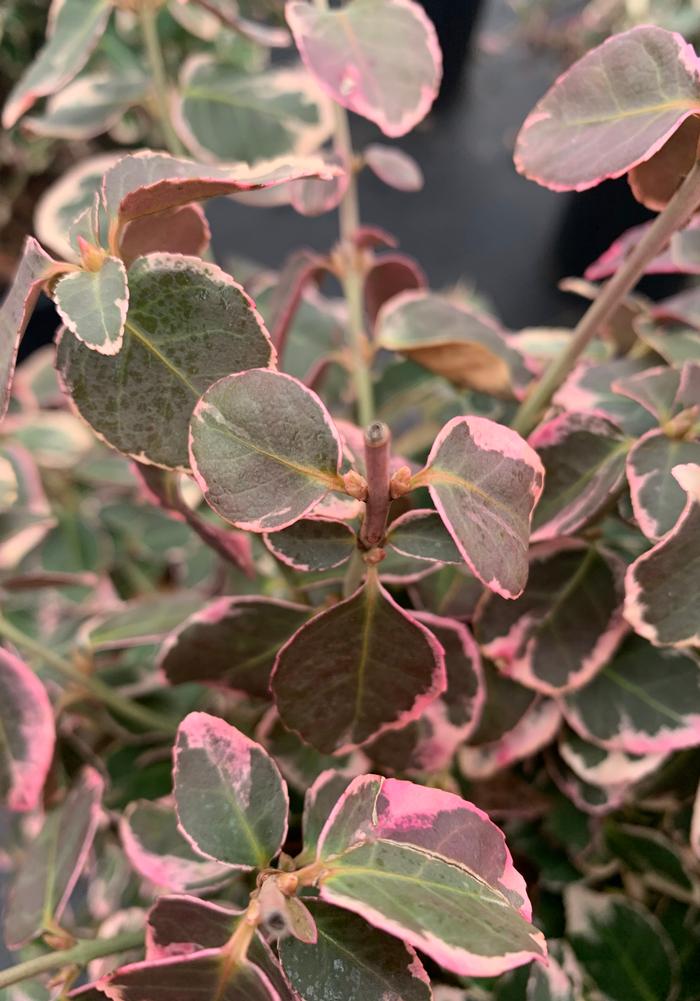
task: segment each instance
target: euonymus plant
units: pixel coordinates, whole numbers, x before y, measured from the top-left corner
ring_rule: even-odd
[[[5,849],[13,881],[5,909],[4,942],[19,953],[0,978],[9,1000],[75,997],[95,1001],[417,1001],[489,998],[516,1001],[698,1001],[699,989],[700,756],[700,295],[695,287],[659,304],[631,292],[644,272],[700,273],[700,62],[691,46],[665,29],[644,26],[608,40],[557,81],[525,122],[514,149],[517,170],[554,190],[581,190],[626,173],[636,198],[658,213],[653,222],[626,233],[569,288],[592,301],[575,330],[506,330],[459,291],[431,292],[419,264],[397,251],[394,236],[360,223],[357,176],[365,169],[407,193],[422,186],[419,166],[385,140],[354,151],[347,110],[371,120],[386,137],[402,137],[430,112],[442,65],[434,29],[415,0],[225,2],[221,0],[53,0],[45,45],[7,98],[4,128],[85,145],[104,133],[133,147],[83,158],[44,196],[0,316],[0,589],[0,785],[9,816]],[[304,215],[340,210],[340,240],[324,253],[300,249],[274,274],[245,260],[245,233],[232,272],[213,262],[203,202],[221,195],[253,203],[274,241],[274,206],[289,204]],[[62,318],[55,349],[38,352],[13,375],[18,343],[42,289]]]

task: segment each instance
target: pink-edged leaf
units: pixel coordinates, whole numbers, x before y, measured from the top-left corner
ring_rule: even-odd
[[[686,492],[672,474],[672,469],[679,465],[700,465],[700,442],[670,438],[662,431],[650,431],[634,444],[627,457],[627,475],[635,518],[642,532],[652,541],[657,541],[676,525],[686,502]]]
[[[695,162],[700,132],[700,119],[695,115],[684,120],[680,126],[660,148],[650,158],[632,168],[628,177],[629,185],[634,196],[638,201],[653,211],[662,211],[675,193]]]
[[[412,479],[415,486],[428,486],[433,501],[456,545],[471,570],[486,586],[505,597],[516,598],[523,590],[528,573],[527,552],[532,512],[542,492],[544,470],[538,455],[515,431],[482,417],[455,417],[445,425],[435,440],[425,468]]]
[[[666,322],[677,323],[689,326],[696,330],[700,329],[700,291],[696,285],[654,304],[652,311],[652,315],[655,319]]]
[[[562,540],[556,543],[538,545],[532,550],[528,584],[522,596],[514,603],[490,594],[477,613],[476,630],[484,654],[496,663],[499,669],[522,684],[549,696],[578,688],[587,683],[609,659],[628,629],[622,614],[624,564],[614,555],[572,540]]]
[[[252,167],[242,163],[226,167],[200,163],[146,150],[125,156],[106,172],[102,186],[102,197],[105,212],[111,223],[118,219],[121,226],[142,216],[148,216],[189,203],[223,195],[266,189],[306,177],[317,176],[328,180],[337,175],[337,168],[327,166],[320,158],[289,158],[272,160]]]
[[[464,747],[458,752],[458,761],[461,772],[471,780],[484,780],[489,779],[503,769],[519,761],[533,757],[538,752],[549,745],[555,739],[561,724],[561,712],[555,700],[537,696],[514,726],[493,742]],[[484,719],[492,708],[487,701]]]
[[[140,461],[168,468],[188,468],[188,424],[201,393],[224,371],[236,372],[272,363],[275,354],[262,320],[244,289],[217,266],[192,257],[169,254],[155,254],[138,258],[128,270],[129,308],[122,351],[109,358],[88,348],[67,331],[60,337],[56,363],[62,381],[80,415],[110,446]]]
[[[638,636],[631,636],[623,645],[618,653],[587,686],[565,696],[560,702],[568,724],[582,737],[608,749],[625,751],[634,754],[653,754],[700,745],[700,672],[696,658],[690,653],[656,648]]]
[[[0,515],[0,571],[14,570],[25,556],[40,543],[55,524],[36,464],[31,454],[19,445],[12,445],[2,450],[2,457],[11,465],[16,487],[16,498],[8,511]]]
[[[654,773],[668,759],[668,754],[663,753],[636,755],[621,751],[607,750],[584,740],[576,733],[566,728],[559,741],[558,747],[559,753],[564,761],[584,782],[603,787],[628,786]]]
[[[585,190],[608,178],[618,177],[649,158],[667,142],[685,119],[700,110],[700,72],[694,48],[679,35],[654,26],[640,26],[613,37],[585,55],[559,78],[526,119],[516,142],[515,163],[520,173],[553,190]]]
[[[45,689],[32,670],[21,660],[9,651],[0,648],[0,756],[0,799],[10,811],[30,811],[39,808],[43,788],[52,760],[55,741],[55,731],[53,710]]]
[[[614,423],[594,414],[572,412],[562,414],[543,424],[530,436],[529,443],[537,451],[546,471],[544,490],[534,515],[532,541],[550,540],[573,534],[599,515],[609,504],[624,481],[626,455],[632,443]]]
[[[68,85],[50,97],[42,114],[29,116],[22,123],[23,130],[31,135],[70,140],[89,140],[106,132],[118,124],[130,107],[142,104],[148,95],[149,83],[147,76],[130,68],[126,71],[114,66],[96,71],[86,71]]]
[[[209,505],[227,520],[246,530],[260,532],[285,528],[309,513],[330,489],[344,490],[340,475],[340,440],[329,414],[319,397],[291,376],[262,369],[251,370],[222,378],[206,391],[195,407],[190,429],[190,457],[195,476]]]
[[[231,29],[237,34],[259,45],[269,48],[287,48],[291,43],[291,38],[288,31],[283,27],[272,24],[270,25],[242,17],[237,8],[232,6],[227,0],[209,0],[206,7],[194,5],[188,0],[171,0],[169,11],[182,27],[196,37],[208,42],[213,42],[220,34],[222,26]]]
[[[376,325],[376,340],[381,347],[401,353],[459,386],[489,393],[501,397],[512,398],[515,388],[526,384],[531,377],[518,352],[508,344],[504,332],[492,318],[432,293],[410,291],[394,297],[380,312]]]
[[[612,785],[602,786],[587,781],[578,775],[565,761],[558,758],[554,754],[548,753],[545,758],[548,773],[562,794],[581,811],[593,817],[603,817],[620,809],[629,801],[634,787],[629,783],[620,783]]]
[[[158,665],[170,684],[198,682],[243,692],[258,698],[267,698],[270,673],[279,648],[308,619],[309,611],[307,607],[272,598],[243,596],[219,598],[183,621],[179,628],[166,638],[158,657]]]
[[[645,274],[670,274],[677,273],[700,274],[700,218],[694,217],[685,229],[674,234],[668,247],[655,257],[645,268]],[[609,277],[615,273],[644,236],[653,223],[649,222],[630,228],[620,237],[594,262],[585,270],[585,277],[591,281],[598,281]]]
[[[241,73],[239,67],[206,55],[199,54],[189,58],[182,67],[174,116],[175,128],[188,149],[204,161],[233,162],[242,161],[250,164],[283,156],[313,154],[332,133],[332,116],[329,103],[303,68],[281,68],[259,73]]]
[[[315,178],[308,178],[296,181],[289,185],[290,203],[300,214],[309,217],[315,217],[336,209],[342,201],[349,187],[351,173],[340,154],[332,152],[324,154],[324,159],[326,163],[339,169],[340,173],[330,180],[326,180]]]
[[[241,868],[264,868],[279,851],[287,833],[288,794],[286,786],[275,764],[262,747],[222,720],[201,712],[189,713],[180,725],[174,752],[174,789],[178,816],[181,829],[192,846],[206,857]]]
[[[399,607],[372,573],[354,595],[317,615],[294,635],[279,652],[272,675],[271,688],[283,723],[321,752],[340,752],[362,745],[384,731],[398,728],[419,716],[427,705],[446,688],[446,678],[442,648],[428,629]]]
[[[432,996],[429,979],[414,950],[391,935],[371,927],[357,915],[314,901],[307,901],[317,930],[317,942],[312,945],[305,944],[290,936],[280,941],[279,950],[281,963],[293,989],[303,998],[315,998],[322,989],[324,997],[342,998],[346,1001],[367,1001],[380,998],[384,1001],[431,1001]]]
[[[149,912],[146,936],[146,960],[155,960],[188,955],[201,950],[220,949],[229,941],[243,913],[228,906],[184,895],[170,895],[159,898]],[[297,1001],[270,947],[260,934],[256,934],[250,943],[247,959],[266,976],[276,994],[277,1001]]]
[[[146,930],[146,960],[164,959],[204,949],[220,948],[229,940],[243,912],[228,905],[207,901],[185,894],[171,894],[158,897],[149,912]]]
[[[235,870],[218,862],[204,859],[193,851],[188,842],[178,828],[177,817],[173,806],[165,802],[159,803],[140,799],[130,804],[120,819],[119,829],[122,846],[129,861],[135,870],[161,890],[194,892],[211,890],[230,879]]]
[[[637,633],[659,646],[693,647],[700,644],[700,618],[697,613],[700,595],[700,466],[681,465],[674,468],[671,473],[686,494],[686,502],[678,522],[660,542],[637,558],[628,568],[625,581],[626,596],[624,614]]]
[[[134,469],[142,483],[148,499],[173,515],[174,520],[184,521],[204,542],[225,560],[232,563],[251,578],[255,576],[250,538],[244,533],[233,531],[227,527],[221,527],[202,517],[187,504],[181,493],[177,480],[173,481],[169,473],[159,468],[135,462]]]
[[[84,270],[72,272],[59,279],[52,293],[59,315],[67,328],[81,343],[103,355],[116,355],[122,347],[129,302],[129,291],[127,283],[127,273],[123,262],[117,258],[107,256],[98,271]]]
[[[695,799],[691,821],[690,840],[690,846],[696,857],[700,860],[700,784]]]
[[[424,612],[415,612],[415,617],[432,631],[444,649],[447,680],[447,689],[426,708],[422,716],[401,730],[385,734],[369,746],[368,751],[373,761],[384,770],[412,773],[439,773],[449,768],[457,748],[472,736],[480,721],[486,695],[481,659],[478,646],[466,626],[456,620]]]
[[[617,392],[637,402],[647,410],[662,424],[671,419],[680,408],[676,404],[681,378],[681,370],[664,366],[659,366],[616,380],[611,386]]]
[[[210,238],[210,229],[202,207],[196,204],[186,204],[166,211],[132,221],[124,229],[120,242],[120,255],[128,267],[137,257],[156,252],[179,254],[201,257],[209,246]]]
[[[442,74],[442,58],[434,26],[420,6],[412,0],[354,0],[341,10],[320,10],[303,1],[289,0],[286,6],[286,18],[305,65],[323,89],[338,103],[376,123],[385,135],[395,137],[404,135],[427,115],[437,94]],[[411,52],[410,64],[404,58],[404,52]]]
[[[400,554],[414,559],[445,564],[462,564],[463,560],[460,552],[437,512],[430,509],[416,509],[407,512],[397,518],[390,524],[386,543]]]
[[[106,246],[107,233],[96,234],[97,224],[96,211],[100,203],[99,194],[104,173],[122,158],[122,154],[113,152],[99,154],[83,160],[69,169],[41,195],[37,202],[34,214],[34,230],[39,241],[47,246],[63,260],[77,262],[79,258],[76,236],[77,232],[90,242],[94,242],[96,235],[101,235],[105,242],[97,241]],[[78,230],[78,217],[82,222]]]
[[[350,558],[357,545],[355,533],[347,523],[341,520],[316,517],[311,517],[297,522],[282,531],[265,535],[264,540],[267,547],[282,563],[302,572],[320,572],[341,566]]]
[[[125,966],[99,981],[97,987],[112,1001],[152,1001],[155,993],[162,1001],[281,1001],[280,996],[261,969],[248,960],[232,964],[223,949],[207,949],[179,957],[145,961]]]
[[[264,312],[273,343],[282,352],[282,347],[286,341],[286,336],[292,325],[306,287],[313,283],[317,283],[326,270],[327,261],[313,250],[302,249],[293,253],[287,258],[270,295],[269,302]]]
[[[12,284],[0,308],[0,420],[5,416],[8,406],[19,344],[40,293],[42,285],[53,275],[62,269],[49,255],[45,253],[37,241],[28,237],[24,245],[21,259]]]
[[[403,254],[395,253],[382,255],[376,259],[366,274],[364,290],[365,305],[370,321],[374,325],[383,306],[392,299],[404,293],[427,288],[427,279],[422,269],[412,258]]]
[[[422,189],[424,182],[423,173],[417,162],[408,154],[399,148],[377,143],[372,143],[366,147],[363,153],[364,162],[375,175],[387,185],[403,192],[415,192]]]
[[[453,793],[397,779],[387,779],[374,775],[364,775],[354,779],[344,792],[326,821],[317,845],[317,858],[328,861],[359,845],[385,840],[394,841],[439,856],[443,860],[468,869],[506,897],[525,919],[530,919],[532,911],[523,878],[516,870],[503,833],[480,808]]]
[[[541,935],[529,923],[531,911],[523,879],[515,869],[502,833],[481,810],[454,794],[398,780],[369,775],[355,779],[342,796],[325,825],[318,844],[318,856],[326,867],[320,881],[321,898],[357,913],[372,924],[409,942],[446,968],[464,975],[494,975],[544,955],[545,949]]]
[[[563,958],[564,962],[558,962],[550,953],[546,967],[543,963],[531,965],[527,983],[525,1001],[577,1001],[582,995],[581,975],[577,968],[574,973],[571,968],[576,963],[566,953]]]
[[[371,249],[375,249],[380,247],[394,249],[398,248],[399,242],[397,238],[380,227],[372,226],[359,226],[353,237],[353,242],[358,250]]]
[[[630,398],[621,395],[613,388],[619,380],[634,375],[651,367],[649,360],[626,357],[619,357],[611,360],[579,362],[552,399],[553,403],[567,412],[606,418],[627,434],[637,437],[656,425],[648,411]]]
[[[46,42],[35,59],[13,87],[3,109],[2,124],[5,129],[10,129],[25,112],[40,98],[55,93],[72,80],[85,64],[99,41],[106,27],[113,5],[107,0],[53,0],[50,10]]]
[[[86,767],[60,807],[47,814],[42,827],[19,865],[9,899],[5,919],[5,938],[7,946],[12,949],[18,948],[41,933],[47,920],[59,921],[74,887],[87,861],[99,820],[104,781],[93,768]]]

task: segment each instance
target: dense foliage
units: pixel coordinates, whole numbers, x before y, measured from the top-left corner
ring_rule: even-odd
[[[347,110],[370,119],[386,137],[402,137],[430,112],[442,65],[434,29],[415,0],[225,2],[221,0],[53,0],[45,45],[14,86],[2,113],[9,134],[88,142],[107,132],[132,151],[101,151],[75,164],[43,197],[0,316],[0,637],[0,791],[8,813],[6,858],[13,882],[5,910],[4,942],[19,954],[0,979],[8,1000],[76,997],[91,1001],[454,1001],[489,998],[499,1001],[699,1001],[700,990],[700,293],[695,287],[655,305],[632,291],[644,272],[700,273],[700,60],[681,36],[647,25],[614,37],[581,59],[545,95],[524,124],[514,149],[517,170],[553,190],[581,190],[626,173],[636,198],[659,213],[654,222],[624,234],[572,287],[593,301],[576,328],[509,331],[458,292],[436,293],[389,233],[360,224],[356,177],[364,168],[406,193],[422,186],[418,164],[384,141],[353,151]],[[324,254],[300,249],[274,275],[242,260],[232,274],[213,263],[203,202],[221,195],[253,203],[275,239],[267,207],[288,203],[305,216],[339,209],[340,240]],[[42,289],[52,298],[63,322],[55,344],[14,370],[18,343]]]

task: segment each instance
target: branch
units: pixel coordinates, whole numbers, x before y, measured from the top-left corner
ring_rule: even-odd
[[[368,490],[365,515],[360,533],[360,539],[367,549],[380,544],[384,538],[390,503],[390,451],[391,435],[388,427],[382,422],[377,421],[371,424],[365,432],[365,459]]]
[[[700,164],[696,163],[664,210],[659,214],[644,237],[615,274],[602,288],[572,333],[571,340],[561,355],[552,362],[519,408],[512,425],[520,434],[527,435],[537,423],[554,394],[573,368],[578,359],[598,330],[612,315],[620,303],[643,275],[649,262],[664,248],[671,238],[688,220],[700,204]]]
[[[47,953],[0,971],[0,990],[30,978],[34,978],[44,973],[70,966],[83,967],[95,959],[127,951],[143,945],[144,939],[143,932],[122,934],[109,939],[84,940],[69,949]]]

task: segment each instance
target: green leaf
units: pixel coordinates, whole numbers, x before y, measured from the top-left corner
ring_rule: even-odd
[[[113,355],[118,353],[122,346],[129,302],[129,293],[126,270],[121,260],[107,256],[99,270],[73,272],[60,279],[54,288],[53,297],[58,311],[66,327],[86,346],[104,355]]]
[[[349,559],[357,545],[355,534],[349,525],[342,521],[317,517],[300,520],[282,531],[264,535],[264,540],[268,548],[280,561],[298,571],[305,572],[315,571],[319,572],[339,567]]]
[[[182,140],[193,153],[204,160],[214,158],[227,162],[243,161],[250,164],[277,157],[308,154],[316,151],[328,137],[332,128],[328,102],[321,95],[309,76],[302,69],[279,69],[255,75],[243,74],[227,63],[220,63],[207,55],[190,58],[183,68],[180,79],[180,100],[176,110],[175,123]]]
[[[304,840],[304,854],[313,858],[316,853],[316,848],[320,834],[333,808],[353,779],[354,775],[333,769],[328,769],[320,774],[310,787],[305,791],[302,824]]]
[[[15,949],[39,935],[43,929],[60,920],[76,882],[86,863],[98,824],[104,783],[101,777],[94,769],[86,767],[61,806],[48,814],[39,833],[31,844],[18,870],[9,899],[5,922],[5,940],[9,948]]]
[[[93,651],[117,650],[135,646],[143,646],[159,642],[163,637],[201,607],[201,595],[184,591],[179,593],[158,593],[151,595],[143,595],[126,602],[115,611],[89,619],[81,628],[80,641]]]
[[[658,831],[632,825],[609,822],[605,830],[606,842],[611,851],[631,870],[640,874],[644,882],[657,891],[687,901],[692,894],[693,885],[683,863],[680,850],[668,837]]]
[[[435,440],[425,468],[413,478],[413,486],[428,486],[433,501],[455,544],[472,571],[487,587],[506,597],[515,598],[522,592],[528,573],[527,553],[531,515],[542,490],[544,471],[536,453],[515,431],[481,417],[455,417],[445,425]]]
[[[46,41],[35,59],[12,89],[3,110],[2,123],[5,129],[11,128],[17,121],[39,98],[53,94],[70,82],[86,63],[105,30],[112,8],[110,0],[53,0],[49,14],[49,22]]]
[[[177,630],[166,638],[158,658],[158,664],[171,684],[199,682],[243,692],[259,698],[268,698],[270,675],[278,650],[309,617],[310,611],[307,607],[272,598],[243,596],[231,598],[221,598],[199,610],[183,621]]]
[[[262,747],[219,718],[196,712],[188,715],[180,725],[175,747],[174,774],[174,792],[181,829],[196,851],[207,857],[243,869],[264,868],[279,851],[287,833],[288,796],[286,787],[275,764]]]
[[[267,334],[245,291],[216,266],[178,255],[155,254],[135,260],[128,272],[130,299],[122,350],[114,357],[105,357],[88,348],[68,332],[62,335],[57,352],[57,368],[81,415],[109,445],[132,457],[168,468],[188,468],[187,443],[189,421],[200,394],[222,373],[271,363],[273,350]]]
[[[338,752],[359,746],[388,729],[395,729],[420,716],[424,708],[446,687],[443,650],[430,632],[396,604],[374,575],[370,575],[364,585],[351,597],[318,614],[295,634],[279,652],[271,680],[271,687],[282,722],[321,752]]]
[[[292,986],[302,998],[342,998],[346,1001],[430,1001],[431,995],[428,977],[413,949],[390,935],[369,926],[359,917],[315,901],[306,901],[316,923],[318,938],[315,945],[306,945],[291,937],[283,939],[279,945],[281,964]]]
[[[222,378],[204,394],[194,410],[191,426],[190,456],[195,476],[209,505],[225,519],[246,530],[258,532],[285,528],[304,516],[323,499],[330,489],[344,490],[339,474],[341,446],[339,437],[328,412],[319,398],[295,379],[281,373],[259,369]]]
[[[610,1001],[628,1001],[632,998],[642,1001],[669,1001],[674,995],[678,961],[672,946],[660,922],[643,908],[616,894],[594,893],[580,885],[574,885],[565,892],[567,935],[579,962],[598,989]]]
[[[407,133],[427,114],[436,96],[441,76],[442,58],[434,27],[420,6],[411,0],[354,0],[339,10],[322,10],[304,2],[293,1],[286,4],[285,13],[296,44],[308,69],[335,101],[378,124],[386,135],[397,136]],[[409,61],[404,58],[407,51],[412,55]]]
[[[461,565],[463,561],[460,553],[437,512],[427,509],[416,509],[405,513],[390,524],[386,543],[402,555],[425,561]]]

